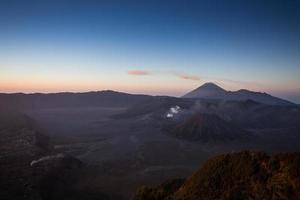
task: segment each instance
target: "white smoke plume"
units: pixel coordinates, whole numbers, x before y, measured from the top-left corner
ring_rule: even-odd
[[[46,156],[42,157],[36,160],[33,160],[30,164],[30,166],[32,166],[38,163],[45,161],[59,158],[63,158],[64,156],[64,154],[60,153],[56,155]]]
[[[173,116],[179,113],[181,108],[177,105],[175,106],[170,108],[169,111],[166,116],[168,118],[170,118],[175,117]]]

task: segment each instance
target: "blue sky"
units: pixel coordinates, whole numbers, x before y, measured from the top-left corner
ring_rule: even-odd
[[[20,1],[2,0],[0,4],[0,92],[36,92],[81,91],[111,89],[134,93],[161,94],[178,96],[208,81],[213,81],[230,90],[244,88],[265,92],[300,103],[300,1],[240,1],[236,0],[222,1],[111,1]]]

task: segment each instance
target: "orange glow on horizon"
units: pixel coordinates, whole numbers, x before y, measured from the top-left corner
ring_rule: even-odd
[[[91,83],[81,83],[83,82],[77,83],[59,82],[55,83],[45,82],[32,82],[34,81],[23,83],[18,81],[12,82],[6,83],[0,83],[0,92],[9,93],[41,93],[64,92],[86,92],[91,91],[112,90],[122,92],[137,94],[162,95],[179,96],[192,89],[194,89],[187,86],[183,86],[175,87],[174,86],[165,84],[165,86],[161,87],[157,85],[133,84],[125,84],[115,83],[109,84],[105,83],[101,84]]]
[[[111,81],[104,79],[99,80],[95,79],[89,81],[85,79],[83,80],[62,79],[55,81],[49,79],[49,78],[35,77],[34,78],[20,79],[0,79],[0,92],[9,93],[45,93],[68,92],[83,92],[107,90],[111,90],[135,94],[161,95],[172,96],[181,96],[190,91],[198,87],[204,83],[212,81],[227,90],[236,91],[234,90],[245,89],[261,92],[266,92],[272,95],[280,97],[292,95],[296,93],[300,94],[300,87],[296,85],[277,85],[274,90],[274,86],[262,85],[250,83],[235,83],[217,79],[213,80],[190,81],[178,79],[161,79],[159,80],[145,79],[141,77],[132,79],[119,79],[122,81]],[[119,80],[118,77],[114,80]]]

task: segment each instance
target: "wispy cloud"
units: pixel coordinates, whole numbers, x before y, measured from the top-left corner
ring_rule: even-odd
[[[130,70],[126,72],[128,73],[126,74],[136,76],[153,75],[169,75],[176,76],[176,77],[184,80],[201,81],[201,78],[199,76],[195,75],[188,74],[184,72],[164,71],[158,71],[152,72],[154,71],[138,70]]]
[[[127,71],[127,74],[137,76],[149,75],[152,74],[148,71],[142,70],[131,70]]]
[[[195,75],[191,75],[183,73],[175,73],[173,74],[179,78],[186,80],[200,81],[201,79],[199,76]]]

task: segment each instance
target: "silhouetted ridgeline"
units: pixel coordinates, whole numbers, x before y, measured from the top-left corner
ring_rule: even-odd
[[[148,103],[155,99],[159,99],[162,97],[158,97],[146,95],[136,95],[108,90],[103,91],[78,93],[65,92],[59,93],[51,93],[45,94],[41,93],[27,94],[20,93],[8,94],[0,93],[0,110],[7,109],[29,109],[52,108],[66,107],[95,106],[130,106],[142,102]],[[293,106],[297,105],[285,100],[264,93],[249,91],[244,89],[233,92],[227,91],[212,83],[205,83],[205,84],[190,92],[183,96],[184,98],[197,99],[204,99],[228,101],[241,101],[252,100],[263,104],[270,105]],[[174,100],[183,102],[185,101],[178,98],[173,98]],[[172,100],[172,97],[168,98]]]
[[[183,98],[193,98],[212,99],[233,100],[237,101],[241,101],[249,99],[265,104],[274,105],[293,105],[293,103],[289,102],[289,101],[272,96],[266,93],[250,91],[245,89],[243,89],[236,91],[227,91],[217,85],[213,83],[206,83],[184,95]]]
[[[176,180],[168,182],[156,187],[140,187],[133,196],[131,200],[213,200],[222,199],[226,200],[245,199],[280,199],[293,200],[300,199],[300,153],[284,153],[271,156],[261,152],[253,152],[245,151],[238,153],[226,154],[210,159],[197,171],[183,182]]]
[[[135,95],[124,93],[111,91],[107,90],[107,91],[92,92],[80,93],[67,93],[69,92],[61,93],[54,93],[44,94],[40,93],[28,94],[19,93],[11,94],[0,94],[0,109],[9,109],[7,108],[16,109],[28,109],[51,108],[67,107],[94,106],[125,106],[132,105],[138,102],[151,98],[151,96],[143,95]]]

